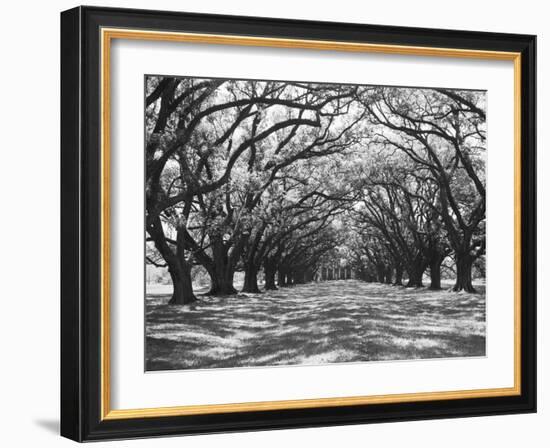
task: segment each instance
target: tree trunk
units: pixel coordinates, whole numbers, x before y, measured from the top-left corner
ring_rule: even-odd
[[[422,279],[416,276],[414,277],[409,277],[406,287],[412,287],[416,288],[419,287],[423,287]]]
[[[218,296],[237,294],[237,292],[233,285],[233,270],[221,263],[216,263],[216,259],[213,266],[206,267],[207,270],[210,276],[211,284],[211,288],[208,294]]]
[[[387,268],[385,271],[385,283],[387,284],[391,284],[392,282],[392,277],[393,269],[391,268]]]
[[[268,290],[276,290],[277,288],[275,282],[275,277],[276,269],[268,263],[264,263],[265,281],[265,289]]]
[[[421,269],[415,266],[416,267],[411,267],[408,271],[409,276],[408,281],[406,285],[406,287],[423,287],[423,283],[422,282],[424,270],[423,268]]]
[[[176,267],[170,267],[169,270],[173,285],[173,293],[169,303],[171,305],[184,305],[192,303],[197,300],[193,292],[191,274],[191,270],[189,266],[180,266]]]
[[[465,291],[471,293],[475,293],[476,291],[472,284],[472,272],[473,258],[467,253],[456,253],[456,266],[457,276],[455,285],[452,291]]]
[[[259,293],[260,291],[258,287],[258,283],[257,279],[258,269],[254,264],[251,263],[245,267],[245,272],[244,283],[243,287],[242,292],[255,293]]]
[[[211,281],[211,288],[208,294],[219,296],[236,294],[237,292],[233,285],[234,267],[227,253],[227,250],[224,246],[223,242],[217,242],[213,244],[213,249],[212,263],[205,267],[210,275]]]
[[[406,287],[423,287],[423,276],[426,269],[428,265],[428,261],[422,255],[417,255],[412,264],[413,265],[407,266],[408,280]]]
[[[441,290],[441,265],[444,258],[437,256],[432,258],[430,262],[430,277],[431,281],[429,289],[433,290]]]
[[[191,274],[191,266],[185,259],[185,250],[182,241],[182,234],[179,229],[177,235],[177,248],[175,253],[167,244],[160,218],[157,217],[147,229],[154,242],[155,246],[166,262],[173,286],[173,293],[169,303],[173,305],[183,305],[191,303],[197,300],[193,292]]]
[[[289,272],[286,273],[286,285],[288,286],[292,286],[295,282],[294,273],[289,271]]]
[[[278,274],[278,286],[280,287],[284,287],[287,285],[286,280],[286,274],[283,270],[279,269]]]
[[[403,267],[400,265],[398,265],[395,270],[395,280],[393,284],[397,286],[402,286],[403,272]]]
[[[217,296],[230,295],[238,293],[237,292],[233,285],[233,273],[221,272],[223,273],[214,272],[214,275],[211,274],[211,288],[208,294]]]
[[[376,267],[377,275],[377,279],[378,283],[384,283],[385,279],[385,269],[383,265],[379,265]]]

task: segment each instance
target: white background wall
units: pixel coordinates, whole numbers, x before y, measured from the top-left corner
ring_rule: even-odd
[[[59,12],[79,4],[71,1],[34,2],[13,0],[2,4],[0,92],[0,238],[1,255],[0,322],[0,443],[5,446],[68,446],[73,442],[58,437],[59,391],[59,53]],[[550,98],[546,84],[550,56],[545,39],[550,35],[549,12],[544,3],[530,0],[490,2],[463,0],[459,2],[394,0],[385,2],[280,0],[269,2],[249,0],[203,0],[199,2],[168,0],[103,1],[86,3],[98,5],[321,20],[537,34],[538,40],[539,258],[539,414],[533,415],[492,417],[233,434],[118,442],[109,446],[164,447],[184,444],[189,447],[319,446],[326,447],[346,444],[375,446],[476,447],[548,446],[550,438],[550,396],[545,380],[548,370],[548,347],[550,333],[542,328],[542,322],[550,322],[549,308],[542,303],[550,288],[548,257],[542,253],[550,251],[550,238],[544,228],[549,221],[550,204],[544,197],[550,186],[550,157],[545,152],[546,125],[550,119],[548,108]]]

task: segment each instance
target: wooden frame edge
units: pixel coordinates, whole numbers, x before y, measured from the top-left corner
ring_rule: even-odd
[[[423,401],[514,396],[521,395],[521,198],[522,190],[521,159],[521,52],[511,52],[462,49],[348,42],[274,38],[176,32],[169,32],[103,27],[100,34],[101,57],[101,212],[101,348],[101,373],[100,420],[113,420],[242,412],[301,409],[357,405],[418,402]],[[110,43],[114,38],[122,39],[204,43],[220,45],[233,45],[307,49],[329,51],[363,52],[436,57],[451,57],[513,61],[514,65],[514,265],[515,284],[514,289],[514,387],[500,388],[400,394],[270,401],[206,405],[197,405],[114,410],[110,408],[111,391],[110,386],[110,210]]]

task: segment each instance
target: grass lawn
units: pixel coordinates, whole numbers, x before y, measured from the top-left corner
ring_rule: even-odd
[[[170,296],[161,292],[147,296],[146,304],[146,369],[151,370],[217,368],[398,360],[475,356],[485,356],[485,296],[483,287],[478,286],[480,294],[455,293],[447,290],[434,292],[424,288],[414,289],[348,280],[306,284],[259,294],[240,294],[227,297],[198,296],[201,300],[189,306],[166,306]]]

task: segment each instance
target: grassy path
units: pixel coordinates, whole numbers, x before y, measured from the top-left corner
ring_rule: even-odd
[[[147,370],[157,370],[238,367],[394,360],[473,356],[485,356],[485,295],[411,289],[349,280],[307,284],[262,294],[242,294],[221,298],[202,296],[198,303],[184,307],[164,306],[169,297],[164,295],[148,297],[146,303],[146,352]]]

